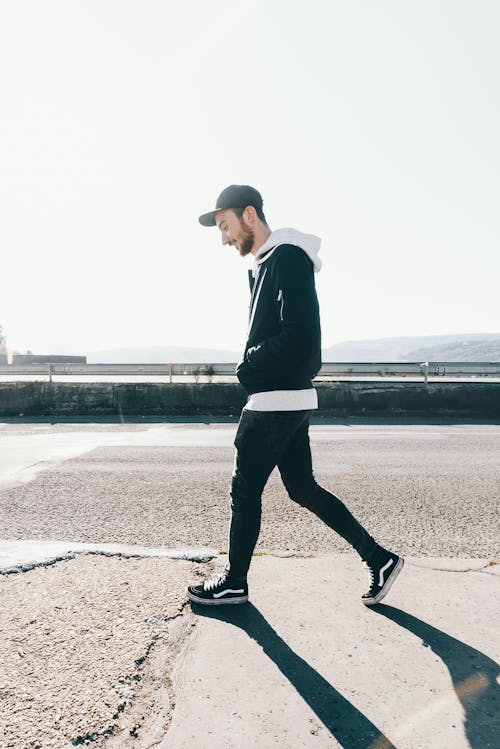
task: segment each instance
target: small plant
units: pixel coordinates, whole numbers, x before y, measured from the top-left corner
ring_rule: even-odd
[[[212,364],[208,364],[205,368],[203,372],[208,379],[209,382],[211,382],[213,377],[214,376],[216,372],[214,367]]]

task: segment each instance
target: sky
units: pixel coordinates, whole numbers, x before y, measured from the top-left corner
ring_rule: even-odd
[[[212,209],[220,190],[232,183],[251,184],[261,191],[270,228],[289,226],[321,236],[323,268],[317,276],[324,347],[348,340],[398,336],[500,332],[500,86],[500,3],[491,0],[195,0],[0,0],[0,320],[10,350],[78,354],[124,346],[196,346],[240,350],[247,332],[249,259],[221,244],[218,230],[199,226],[198,215]]]

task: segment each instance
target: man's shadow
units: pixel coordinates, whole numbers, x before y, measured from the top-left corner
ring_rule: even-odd
[[[385,604],[380,604],[370,610],[386,617],[415,635],[422,640],[423,647],[430,647],[448,668],[456,695],[464,710],[464,727],[471,749],[493,749],[500,746],[500,688],[497,681],[500,671],[500,665],[481,652],[406,612]],[[492,621],[492,627],[499,626]]]
[[[249,603],[242,606],[231,606],[209,607],[192,604],[192,611],[198,615],[223,621],[239,627],[262,648],[264,652],[275,664],[317,716],[322,723],[345,749],[397,749],[392,742],[362,713],[301,657],[295,653],[277,633],[256,607]]]

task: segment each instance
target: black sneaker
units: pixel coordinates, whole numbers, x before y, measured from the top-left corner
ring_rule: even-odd
[[[363,563],[368,569],[370,580],[370,590],[362,596],[363,603],[368,606],[377,604],[385,597],[404,565],[404,559],[380,547],[371,558]]]
[[[188,587],[187,591],[187,595],[190,600],[199,604],[209,605],[240,604],[248,601],[248,587],[246,582],[236,581],[230,579],[227,569],[223,573],[203,582],[202,584]]]

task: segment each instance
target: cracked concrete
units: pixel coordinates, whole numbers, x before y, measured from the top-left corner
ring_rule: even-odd
[[[5,636],[0,643],[0,745],[6,749],[63,749],[84,745],[102,749],[180,749],[184,747],[268,747],[282,745],[295,749],[312,745],[356,749],[383,741],[400,749],[440,749],[445,745],[460,749],[487,749],[497,728],[490,709],[496,704],[498,668],[493,659],[498,653],[492,627],[498,584],[487,571],[500,569],[486,560],[410,559],[385,603],[378,609],[385,617],[363,607],[359,599],[366,583],[356,555],[303,555],[266,552],[254,557],[249,579],[251,603],[234,611],[204,611],[185,602],[185,585],[225,566],[224,555],[203,564],[158,557],[149,558],[80,554],[67,561],[0,578],[0,627]],[[389,678],[399,687],[395,690],[383,690]]]
[[[80,555],[68,562],[36,568],[25,574],[3,576],[0,580],[0,630],[3,634],[0,644],[0,744],[3,749],[57,749],[81,745],[112,746],[111,737],[119,747],[136,734],[156,704],[157,736],[164,735],[174,703],[173,692],[168,675],[171,662],[191,627],[172,629],[176,619],[185,620],[185,586],[199,573],[199,565],[188,561],[163,558],[132,558]],[[166,709],[160,710],[158,704],[163,690]]]
[[[195,634],[195,621],[188,604],[178,616],[173,617],[168,623],[168,640],[157,641],[149,656],[141,685],[141,691],[130,705],[129,714],[132,729],[118,733],[105,743],[106,749],[130,749],[138,746],[142,749],[152,749],[159,746],[167,736],[176,705],[176,695],[172,676],[179,653],[187,647]]]
[[[151,548],[142,546],[112,543],[86,543],[28,540],[21,541],[0,541],[0,575],[11,574],[28,571],[41,566],[49,566],[58,562],[70,560],[82,554],[129,558],[148,558],[152,557],[165,558],[198,562],[205,562],[217,556],[217,551],[206,547],[169,549],[163,548]]]

